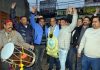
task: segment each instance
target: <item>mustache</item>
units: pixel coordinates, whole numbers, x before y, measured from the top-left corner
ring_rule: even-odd
[[[88,22],[84,22],[82,23],[86,23]]]
[[[7,28],[10,29],[14,27],[12,27]]]

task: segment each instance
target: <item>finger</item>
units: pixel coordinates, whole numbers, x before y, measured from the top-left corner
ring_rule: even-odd
[[[15,7],[16,3],[15,1],[13,5],[14,5]]]

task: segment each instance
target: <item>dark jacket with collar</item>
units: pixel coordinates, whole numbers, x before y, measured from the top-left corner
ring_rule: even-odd
[[[76,46],[77,44],[77,42],[79,38],[81,32],[82,26],[78,27],[74,27],[76,28],[72,31],[71,38],[71,45]]]
[[[29,23],[25,26],[28,26],[26,27],[21,23],[19,23],[16,19],[16,14],[15,9],[11,9],[10,14],[11,19],[12,19],[14,24],[14,28],[20,33],[25,41],[26,42],[30,44],[33,44],[33,37],[34,31],[30,24]]]

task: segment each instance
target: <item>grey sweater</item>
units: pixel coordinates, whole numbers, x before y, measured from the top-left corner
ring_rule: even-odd
[[[12,32],[8,33],[4,30],[0,31],[0,51],[4,46],[6,44],[10,42],[15,44],[13,45],[16,45],[20,47],[23,47],[28,48],[32,45],[30,45],[24,42],[23,38],[22,37],[18,32],[13,30]]]

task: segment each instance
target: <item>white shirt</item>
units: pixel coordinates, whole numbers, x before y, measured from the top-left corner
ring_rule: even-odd
[[[81,53],[84,48],[84,54],[89,57],[94,58],[100,58],[100,28],[98,29],[91,28],[87,29],[81,41],[78,51],[78,53]]]

